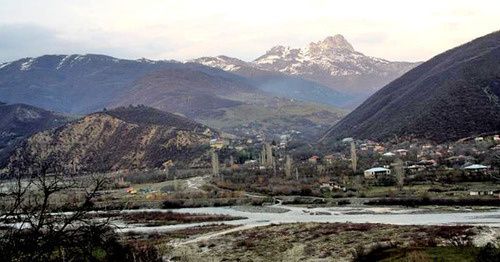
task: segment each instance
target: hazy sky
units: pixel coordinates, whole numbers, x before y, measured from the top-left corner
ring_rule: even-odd
[[[95,53],[105,54],[122,58],[138,58],[186,60],[203,56],[228,55],[249,61],[256,58],[275,45],[298,47],[321,40],[330,35],[341,34],[359,51],[367,55],[393,60],[416,61],[428,59],[441,52],[475,38],[500,29],[500,0],[434,0],[430,1],[376,0],[359,1],[353,0],[334,1],[318,0],[297,1],[265,0],[242,1],[238,0],[202,0],[198,1],[178,0],[161,1],[157,0],[128,1],[88,0],[84,1],[68,0],[11,0],[0,0],[0,62],[44,54]]]

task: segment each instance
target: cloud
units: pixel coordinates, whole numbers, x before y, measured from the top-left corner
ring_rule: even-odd
[[[500,17],[497,13],[500,8],[500,1],[477,0],[473,2],[462,0],[424,0],[409,5],[406,1],[392,0],[368,1],[357,0],[343,1],[314,0],[310,1],[261,0],[247,1],[221,0],[205,1],[188,0],[182,1],[167,0],[159,1],[154,0],[132,1],[95,0],[79,1],[55,0],[48,1],[26,0],[7,1],[0,0],[0,16],[4,24],[0,24],[0,61],[4,61],[50,53],[101,53],[122,58],[139,58],[187,60],[202,56],[211,56],[223,54],[247,60],[253,60],[275,45],[299,47],[321,40],[330,35],[343,34],[357,50],[367,55],[393,60],[421,61],[467,41],[499,29]]]
[[[10,59],[16,59],[20,57],[30,56],[45,51],[49,47],[54,48],[55,46],[62,47],[56,38],[55,32],[34,25],[26,24],[15,24],[13,25],[0,25],[0,56],[3,60]]]

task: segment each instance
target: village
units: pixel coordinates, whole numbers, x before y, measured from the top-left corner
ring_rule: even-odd
[[[296,141],[297,137],[291,133],[278,135],[269,143],[264,135],[241,139],[217,137],[211,139],[209,153],[212,166],[203,169],[180,172],[175,165],[167,166],[167,173],[172,173],[176,169],[177,178],[171,176],[167,179],[180,179],[195,176],[209,175],[209,181],[204,181],[229,192],[249,192],[269,196],[305,196],[327,198],[418,197],[454,198],[489,197],[499,198],[500,136],[496,134],[476,137],[452,143],[436,144],[421,140],[379,143],[371,140],[357,140],[350,138],[344,139],[333,145],[331,149],[313,149]],[[162,190],[167,193],[176,193],[175,187],[169,187]],[[128,188],[127,193],[137,192]]]

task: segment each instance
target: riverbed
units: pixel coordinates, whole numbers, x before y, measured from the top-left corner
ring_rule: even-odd
[[[363,223],[380,223],[398,225],[470,225],[479,226],[500,227],[500,208],[487,211],[461,210],[459,211],[429,211],[428,209],[414,208],[382,207],[364,207],[360,208],[346,207],[333,207],[311,208],[276,205],[276,212],[268,208],[264,209],[260,212],[254,208],[250,209],[246,209],[243,207],[211,207],[191,208],[169,209],[146,209],[126,211],[125,212],[149,211],[153,212],[170,212],[204,214],[228,215],[233,216],[246,217],[246,219],[227,221],[184,224],[150,227],[138,225],[122,225],[120,231],[125,232],[131,231],[142,232],[155,232],[168,231],[197,226],[216,224],[240,225],[246,227],[262,226],[272,224],[307,222],[320,222]]]

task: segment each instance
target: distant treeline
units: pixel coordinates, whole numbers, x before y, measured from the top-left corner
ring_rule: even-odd
[[[371,200],[365,203],[367,205],[391,205],[412,206],[410,207],[417,206],[433,205],[446,206],[496,206],[496,207],[500,206],[500,198],[468,198],[450,199],[452,198],[436,199],[427,198],[423,198],[386,198]]]

